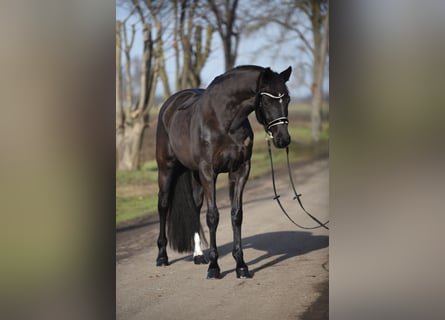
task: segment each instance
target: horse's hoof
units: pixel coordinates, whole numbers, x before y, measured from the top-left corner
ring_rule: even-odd
[[[236,268],[236,275],[238,279],[241,279],[252,278],[252,276],[249,272],[247,267],[242,267],[244,268]]]
[[[218,268],[209,268],[208,271],[207,275],[207,279],[219,279],[220,277],[220,269]]]
[[[169,257],[158,257],[156,261],[156,266],[160,267],[161,266],[167,266],[169,265],[168,258]]]
[[[199,256],[194,256],[193,261],[194,259],[194,264],[208,264],[208,262],[207,258],[203,255],[197,255]]]

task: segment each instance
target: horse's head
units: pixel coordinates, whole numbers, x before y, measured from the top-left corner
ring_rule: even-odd
[[[255,111],[257,119],[264,127],[266,132],[272,137],[274,145],[279,148],[287,147],[290,143],[291,139],[288,130],[288,106],[290,99],[287,88],[285,83],[288,81],[292,70],[290,66],[287,69],[280,73],[276,73],[269,68],[266,68],[259,80],[258,93],[258,97],[259,101],[258,106]]]

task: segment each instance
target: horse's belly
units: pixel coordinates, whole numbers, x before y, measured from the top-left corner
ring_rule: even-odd
[[[195,170],[199,167],[198,166],[193,156],[192,155],[190,145],[190,140],[189,138],[185,136],[180,136],[182,137],[177,137],[174,142],[172,140],[171,142],[171,146],[175,155],[175,156],[180,163],[186,167],[190,169]]]

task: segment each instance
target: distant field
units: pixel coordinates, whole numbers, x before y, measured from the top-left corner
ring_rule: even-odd
[[[120,171],[116,172],[116,224],[120,225],[137,218],[151,214],[157,211],[157,165],[155,159],[150,159],[142,165],[140,170],[128,172]],[[289,130],[292,140],[290,147],[290,158],[292,162],[308,159],[322,155],[328,154],[329,138],[329,124],[325,119],[322,124],[322,130],[319,143],[312,144],[310,137],[310,124],[307,120],[310,112],[310,105],[302,104],[294,104],[289,106],[289,117],[290,123]],[[251,115],[251,123],[254,129],[255,135],[252,159],[251,178],[263,175],[270,171],[270,167],[264,130],[257,122],[254,115]],[[286,162],[285,150],[278,150],[274,149],[274,164],[277,168],[285,166]],[[218,179],[217,187],[221,187],[225,185],[227,180],[224,175],[220,175]],[[323,105],[323,112],[326,116],[329,112],[328,105]],[[156,119],[157,109],[152,111],[151,118]],[[152,131],[154,137],[155,127],[153,124],[148,130]]]

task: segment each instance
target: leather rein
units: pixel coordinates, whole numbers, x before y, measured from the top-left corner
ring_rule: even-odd
[[[329,220],[327,222],[323,223],[306,210],[303,205],[301,200],[302,194],[297,193],[291,172],[289,157],[289,149],[290,148],[286,147],[286,153],[287,165],[288,173],[294,196],[293,200],[297,200],[301,208],[311,219],[315,221],[318,225],[314,227],[306,227],[299,224],[294,221],[289,215],[284,208],[280,200],[280,196],[277,192],[275,180],[275,176],[273,162],[271,147],[271,141],[273,137],[270,128],[274,126],[288,124],[289,122],[287,117],[280,117],[275,119],[264,125],[267,135],[266,139],[268,147],[268,152],[271,166],[272,184],[275,197],[272,199],[276,200],[278,205],[284,214],[293,224],[302,229],[309,230],[316,229],[322,227],[329,230],[328,224]],[[282,102],[282,98],[285,94],[278,94],[278,96],[265,92],[260,92],[260,95],[265,95],[275,99],[279,99],[280,103]]]

